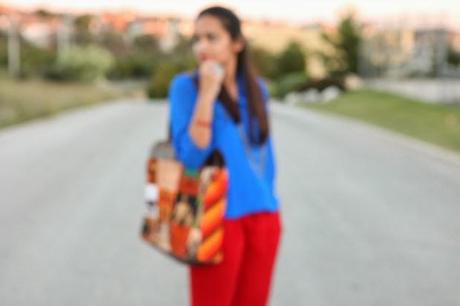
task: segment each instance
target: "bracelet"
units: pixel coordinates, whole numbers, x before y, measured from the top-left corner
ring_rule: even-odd
[[[199,119],[198,118],[195,122],[196,125],[208,128],[210,128],[211,124],[211,122],[206,120]]]

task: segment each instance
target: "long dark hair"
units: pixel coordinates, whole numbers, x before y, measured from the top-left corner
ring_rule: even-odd
[[[241,28],[241,20],[230,10],[220,6],[213,6],[205,9],[200,12],[196,19],[208,15],[215,17],[220,20],[223,26],[231,36],[232,40],[242,39],[244,42],[244,47],[237,55],[237,69],[236,74],[243,76],[246,92],[248,104],[250,122],[249,127],[249,139],[252,145],[260,145],[264,144],[268,137],[270,132],[268,117],[264,107],[263,96],[257,80],[258,75],[251,62],[247,41],[244,37]],[[235,122],[239,123],[241,119],[238,106],[232,99],[225,87],[222,84],[218,97]],[[259,134],[256,136],[256,127],[257,121],[259,124]]]

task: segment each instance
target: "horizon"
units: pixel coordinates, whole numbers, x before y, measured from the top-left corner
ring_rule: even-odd
[[[305,24],[319,22],[336,22],[343,12],[351,9],[356,11],[359,18],[368,21],[392,21],[396,22],[407,21],[418,21],[423,20],[429,23],[440,23],[447,27],[452,27],[460,30],[460,2],[449,0],[440,0],[435,3],[422,3],[409,0],[396,3],[390,3],[380,0],[371,2],[362,0],[343,1],[331,0],[318,3],[308,3],[295,0],[285,0],[283,10],[279,10],[275,1],[266,1],[256,0],[249,2],[245,2],[237,0],[217,1],[208,1],[196,0],[185,3],[174,1],[166,3],[162,2],[147,2],[136,0],[127,1],[123,0],[103,0],[93,1],[85,0],[65,4],[58,0],[16,0],[12,1],[2,1],[3,5],[11,6],[26,11],[41,9],[56,11],[79,13],[87,13],[105,11],[130,11],[134,13],[147,15],[151,14],[180,16],[186,18],[192,18],[202,9],[211,5],[221,5],[232,9],[243,19],[253,19],[277,21],[296,24]]]

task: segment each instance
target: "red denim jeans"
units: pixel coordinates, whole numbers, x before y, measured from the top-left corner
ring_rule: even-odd
[[[190,296],[191,306],[264,306],[268,305],[272,283],[272,278],[283,228],[280,211],[272,212],[265,211],[244,216],[237,219],[224,219],[223,254],[223,261],[219,264],[207,266],[189,266]]]

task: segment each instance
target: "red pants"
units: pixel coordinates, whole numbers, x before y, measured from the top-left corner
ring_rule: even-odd
[[[222,262],[216,265],[206,266],[189,266],[189,272],[191,306],[264,306],[268,304],[274,268],[282,230],[281,216],[279,212],[261,212],[234,219],[224,219],[223,254],[224,258]]]

